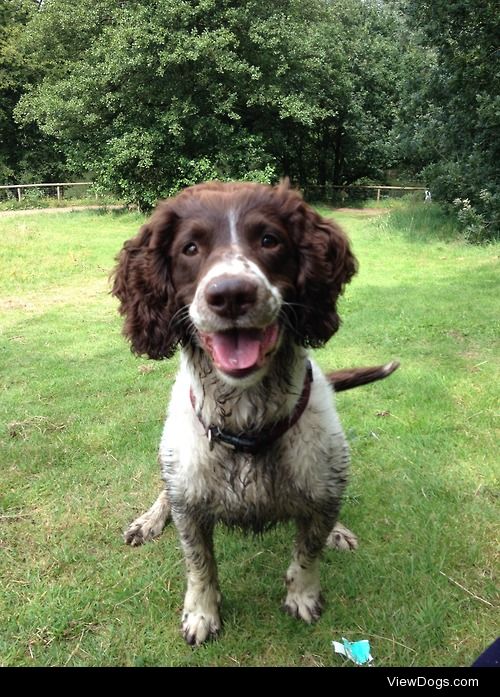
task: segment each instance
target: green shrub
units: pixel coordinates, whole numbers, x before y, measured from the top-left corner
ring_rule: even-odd
[[[466,161],[450,161],[426,167],[425,174],[433,195],[434,200],[444,204],[448,211],[456,220],[458,229],[462,232],[465,239],[472,243],[483,243],[499,239],[500,233],[500,194],[494,180],[493,172],[487,167],[481,164],[473,153]]]

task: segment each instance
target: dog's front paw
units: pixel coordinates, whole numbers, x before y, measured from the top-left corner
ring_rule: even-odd
[[[283,608],[286,613],[309,624],[313,623],[319,619],[323,610],[323,599],[320,593],[307,593],[289,592],[286,598]]]
[[[326,546],[333,549],[344,551],[355,550],[358,546],[358,541],[356,535],[340,523],[336,523],[336,524],[330,533],[327,539]]]
[[[321,594],[319,579],[319,572],[318,559],[309,567],[300,564],[296,561],[292,562],[287,572],[285,581],[288,589],[287,595],[283,607],[284,611],[296,618],[304,621],[310,624],[318,620],[321,615],[323,608],[323,600]]]
[[[187,612],[183,614],[182,629],[182,633],[184,638],[189,645],[197,646],[203,643],[209,639],[215,639],[219,632],[221,627],[220,619],[218,615],[202,614],[195,612]]]

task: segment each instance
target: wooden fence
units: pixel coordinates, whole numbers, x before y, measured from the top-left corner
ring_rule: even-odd
[[[381,191],[388,190],[411,191],[427,191],[426,187],[406,186],[386,186],[370,185],[358,186],[354,185],[350,185],[345,187],[339,186],[333,186],[330,188],[348,189],[352,188],[354,189],[358,189],[377,190],[377,201],[379,201],[381,197]]]
[[[339,190],[339,197],[343,199],[349,197],[349,191],[358,191],[363,190],[376,191],[376,200],[380,200],[382,191],[427,191],[427,188],[422,186],[396,186],[374,185],[314,185],[305,188],[307,194],[319,192],[320,194],[319,199],[324,198],[325,200],[330,197],[327,195],[335,190]],[[58,201],[63,197],[64,188],[78,186],[90,186],[94,182],[62,182],[60,183],[22,184],[10,185],[4,185],[0,186],[0,190],[16,190],[18,202],[22,201],[22,191],[25,189],[48,189],[55,189]],[[95,194],[96,199],[99,197]]]
[[[376,192],[376,200],[380,201],[382,191],[397,191],[406,192],[427,191],[427,187],[423,186],[408,186],[362,185],[352,185],[313,185],[304,189],[309,196],[313,193],[319,195],[318,200],[322,199],[327,200],[334,191],[338,191],[338,197],[343,199],[349,197],[349,192],[370,191]]]
[[[0,186],[0,190],[14,190],[17,192],[17,196],[19,203],[22,199],[22,192],[24,189],[51,188],[56,190],[57,199],[60,201],[63,195],[64,188],[78,186],[89,186],[94,182],[66,182],[62,183],[50,183],[28,184],[4,185]]]

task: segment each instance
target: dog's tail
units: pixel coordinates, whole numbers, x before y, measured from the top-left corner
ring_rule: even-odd
[[[393,361],[384,365],[377,366],[346,369],[341,370],[330,373],[326,376],[330,384],[336,392],[344,391],[376,381],[386,378],[394,372],[400,365],[398,361]]]

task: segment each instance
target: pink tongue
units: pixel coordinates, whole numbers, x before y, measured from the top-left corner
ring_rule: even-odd
[[[214,360],[217,366],[224,371],[230,372],[231,371],[248,369],[258,364],[263,337],[261,330],[236,330],[230,332],[214,333],[211,337],[211,344]]]

